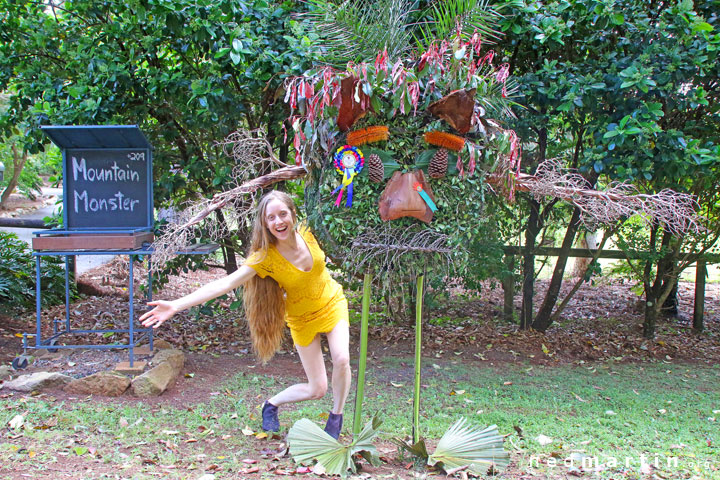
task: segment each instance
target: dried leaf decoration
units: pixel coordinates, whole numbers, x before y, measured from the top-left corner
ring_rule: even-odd
[[[320,469],[329,475],[339,475],[346,478],[349,470],[356,474],[356,467],[352,457],[357,453],[374,465],[379,464],[378,454],[376,448],[371,442],[378,433],[378,429],[382,421],[376,416],[372,421],[368,422],[351,444],[346,446],[333,438],[312,421],[304,418],[296,422],[290,430],[287,438],[291,455],[297,463],[308,463],[314,460],[321,465]]]
[[[435,451],[428,459],[428,465],[442,464],[442,468],[446,471],[467,466],[468,470],[477,475],[484,475],[490,467],[494,469],[503,468],[509,464],[509,454],[503,449],[503,437],[498,434],[497,426],[493,425],[481,430],[472,426],[465,426],[466,418],[461,418],[446,432],[440,440]]]
[[[475,102],[474,97],[477,89],[462,89],[453,91],[448,94],[428,107],[428,111],[436,117],[445,120],[456,130],[462,134],[466,134],[470,129],[472,116],[474,111]]]
[[[399,171],[394,172],[381,195],[379,202],[379,213],[383,221],[389,221],[404,217],[414,217],[426,223],[431,223],[434,213],[414,188],[415,183],[420,183],[423,189],[435,203],[435,199],[432,190],[426,180],[422,170],[417,170],[403,173]]]
[[[341,102],[338,115],[337,124],[338,128],[343,132],[348,131],[356,121],[363,117],[371,107],[370,101],[370,97],[364,93],[357,77],[352,76],[344,78],[341,82]]]

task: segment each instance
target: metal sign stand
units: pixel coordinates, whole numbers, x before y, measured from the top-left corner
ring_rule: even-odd
[[[54,352],[60,349],[82,348],[106,350],[116,348],[129,350],[129,367],[134,368],[134,349],[147,339],[150,351],[153,351],[153,328],[136,329],[134,325],[134,261],[137,256],[148,256],[148,271],[150,267],[152,248],[143,248],[136,250],[112,250],[98,251],[92,250],[67,252],[63,251],[42,251],[33,253],[36,259],[36,334],[23,333],[23,355],[13,360],[13,366],[17,369],[26,367],[28,361],[27,348],[44,349]],[[77,255],[129,255],[129,281],[128,286],[129,306],[128,329],[72,329],[70,321],[70,300],[69,275],[70,257]],[[41,300],[42,293],[41,282],[41,256],[65,256],[65,323],[64,328],[58,328],[61,321],[57,319],[53,319],[53,333],[46,339],[42,339],[42,329]],[[63,335],[79,335],[96,333],[109,333],[128,334],[129,338],[126,344],[121,343],[97,345],[82,344],[58,345],[56,340]],[[152,274],[148,273],[147,300],[152,301]],[[29,345],[28,337],[35,336],[34,345]]]

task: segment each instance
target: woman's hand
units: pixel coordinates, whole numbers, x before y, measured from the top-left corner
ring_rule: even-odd
[[[148,302],[148,305],[156,307],[142,315],[139,319],[143,326],[157,328],[163,323],[177,313],[178,309],[172,301],[157,300],[159,301]]]

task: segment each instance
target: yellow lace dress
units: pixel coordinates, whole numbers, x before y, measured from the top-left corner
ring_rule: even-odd
[[[332,330],[340,320],[348,321],[348,305],[341,286],[330,276],[325,264],[325,255],[315,238],[306,226],[301,226],[298,231],[308,247],[313,259],[313,265],[309,272],[302,271],[283,257],[273,244],[266,252],[254,252],[247,259],[244,264],[254,269],[261,278],[269,276],[279,283],[286,294],[286,322],[290,329],[294,343],[301,346],[308,346],[318,333],[326,333]]]

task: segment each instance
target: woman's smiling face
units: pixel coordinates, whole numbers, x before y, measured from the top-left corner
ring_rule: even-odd
[[[270,233],[279,241],[287,240],[294,232],[294,217],[291,211],[285,203],[278,199],[272,199],[267,205],[265,212],[265,220],[266,226]]]

